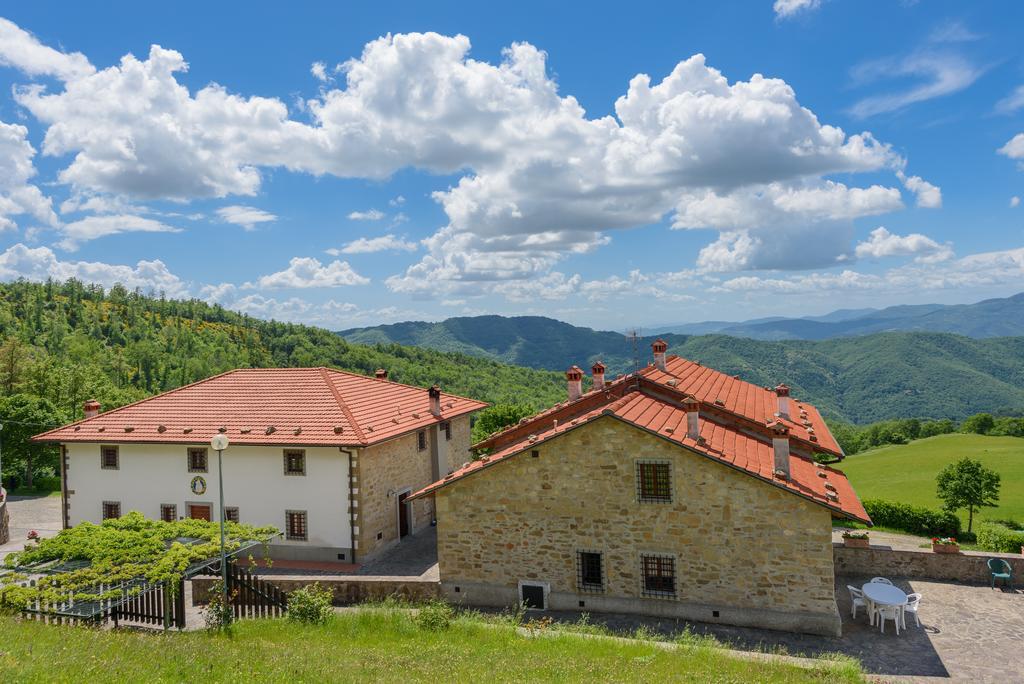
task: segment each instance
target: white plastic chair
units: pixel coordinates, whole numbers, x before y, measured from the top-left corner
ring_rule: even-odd
[[[892,620],[896,629],[897,634],[899,636],[901,616],[902,615],[901,606],[880,605],[875,608],[875,616],[879,619],[881,633],[884,633],[884,626],[887,619]]]
[[[851,585],[847,585],[851,600],[851,606],[852,618],[856,620],[857,611],[858,607],[864,607],[870,618],[871,616],[871,608],[870,601],[863,596],[863,592],[859,589]]]
[[[920,628],[920,623],[918,615],[918,609],[922,594],[918,593],[912,593],[908,595],[908,603],[903,606],[903,617],[902,621],[904,630],[906,627],[906,621],[905,617],[907,612],[913,613],[916,625]]]
[[[894,585],[892,581],[886,578],[882,577],[875,577],[871,579],[871,583],[878,583],[890,585]]]

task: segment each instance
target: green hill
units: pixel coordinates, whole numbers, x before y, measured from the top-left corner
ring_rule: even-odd
[[[1016,437],[997,437],[969,434],[949,434],[914,441],[908,444],[884,447],[847,457],[839,466],[848,476],[858,495],[863,499],[877,498],[936,508],[941,508],[941,502],[936,495],[935,476],[947,465],[966,456],[978,460],[1002,476],[999,507],[982,509],[976,520],[1011,519],[1024,522],[1024,439]],[[962,516],[966,528],[966,512]]]

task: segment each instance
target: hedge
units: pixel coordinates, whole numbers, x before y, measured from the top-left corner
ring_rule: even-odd
[[[899,530],[917,535],[933,537],[960,537],[960,519],[953,513],[907,504],[875,499],[863,500],[865,509],[875,525]]]
[[[1024,531],[1018,531],[997,523],[985,522],[978,525],[977,543],[983,550],[996,552],[1013,553],[1020,553],[1024,544]]]

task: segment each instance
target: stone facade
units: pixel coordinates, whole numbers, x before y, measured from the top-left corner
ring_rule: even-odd
[[[444,594],[451,600],[474,605],[506,605],[520,602],[521,582],[544,585],[548,608],[624,612],[837,635],[841,627],[835,601],[830,512],[821,506],[607,416],[570,431],[539,446],[537,458],[527,452],[436,491],[439,567]],[[658,460],[671,464],[672,503],[638,502],[637,460]],[[674,558],[676,596],[671,599],[644,596],[641,555],[662,555]],[[580,550],[602,553],[605,586],[601,592],[581,591],[577,580],[577,554]]]
[[[422,581],[407,579],[386,579],[331,576],[287,575],[261,576],[287,594],[291,592],[314,584],[332,593],[332,602],[336,605],[351,604],[394,597],[411,602],[420,602],[438,598],[440,594],[440,584],[435,581]],[[192,579],[192,605],[204,605],[208,602],[212,587],[216,579],[203,577]]]
[[[896,550],[881,546],[875,546],[864,549],[847,548],[840,544],[836,544],[834,550],[836,572],[841,575],[871,575],[898,578],[925,579],[989,584],[991,577],[987,564],[988,558],[1001,558],[1010,564],[1015,578],[1024,578],[1024,556],[1016,554],[965,551],[954,554],[937,554],[930,551]]]
[[[448,441],[438,424],[427,428],[427,444],[424,450],[418,449],[418,435],[414,432],[376,446],[360,450],[357,456],[356,476],[357,546],[356,558],[361,564],[399,541],[398,498],[403,492],[415,492],[435,481],[434,459],[440,457],[442,463],[460,465],[471,458],[469,450],[470,416],[462,416],[451,421],[452,439]],[[434,521],[434,501],[428,497],[407,503],[411,508],[411,534],[429,525]],[[455,466],[451,466],[439,475],[445,475]]]

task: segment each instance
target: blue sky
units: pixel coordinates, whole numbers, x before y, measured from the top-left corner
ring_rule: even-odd
[[[661,4],[590,4],[585,12],[566,4],[517,3],[508,9],[453,3],[375,3],[369,9],[326,3],[294,11],[273,3],[177,3],[172,7],[107,2],[101,8],[44,1],[7,6],[0,20],[0,278],[78,278],[207,299],[257,316],[314,323],[335,329],[386,322],[488,313],[542,314],[608,330],[701,320],[816,314],[839,308],[923,302],[968,302],[1024,289],[1024,55],[1019,44],[1024,7],[1014,2],[857,2],[853,0],[753,0],[669,8]]]

